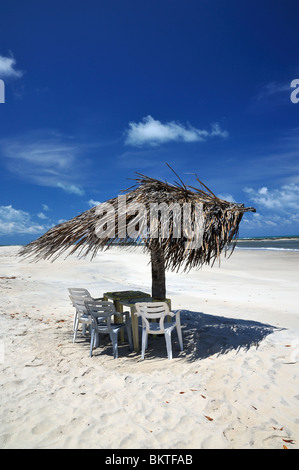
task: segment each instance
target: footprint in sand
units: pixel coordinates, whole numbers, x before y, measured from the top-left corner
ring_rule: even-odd
[[[46,433],[48,433],[51,428],[55,427],[55,425],[51,422],[46,420],[46,421],[39,422],[39,423],[35,425],[32,429],[32,434],[36,435],[40,435]]]

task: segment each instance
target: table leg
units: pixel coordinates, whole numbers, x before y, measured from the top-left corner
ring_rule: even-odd
[[[139,352],[139,340],[138,321],[138,317],[137,315],[135,306],[131,306],[130,310],[131,312],[131,322],[132,326],[133,342],[134,351]]]
[[[123,313],[123,306],[118,302],[120,301],[115,300],[114,303],[116,311],[120,313]],[[123,328],[120,332],[120,338],[122,343],[124,343],[124,332]],[[117,318],[114,319],[115,323],[121,323],[122,321]]]

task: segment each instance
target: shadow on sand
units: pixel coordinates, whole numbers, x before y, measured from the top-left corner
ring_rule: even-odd
[[[245,320],[212,315],[201,312],[196,312],[181,310],[181,324],[185,326],[183,330],[184,342],[186,353],[190,360],[203,359],[213,355],[225,354],[233,350],[237,352],[241,349],[248,350],[252,347],[258,348],[259,344],[269,335],[276,331],[282,330],[271,325],[249,320]]]
[[[181,310],[181,321],[183,337],[184,350],[180,352],[176,331],[174,330],[172,334],[172,346],[173,358],[182,358],[191,362],[200,359],[204,359],[214,355],[220,355],[225,354],[231,351],[248,350],[252,347],[258,348],[259,344],[269,335],[282,329],[271,325],[249,320],[230,318],[185,310]],[[164,335],[149,336],[148,347],[146,351],[146,360],[166,359],[167,355]],[[100,347],[94,350],[93,356],[107,355],[112,356],[112,346],[109,335],[101,335],[100,342]],[[130,353],[126,338],[124,343],[118,340],[119,357],[134,356],[140,356],[140,353]],[[85,343],[86,349],[86,354],[89,354],[90,336],[82,337],[80,334],[76,342]],[[139,325],[139,340],[141,343],[141,322]]]

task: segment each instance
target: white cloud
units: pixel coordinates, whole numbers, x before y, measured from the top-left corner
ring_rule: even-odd
[[[41,225],[33,221],[29,213],[25,211],[13,208],[11,204],[7,206],[0,206],[0,235],[14,234],[34,234],[41,233],[48,229],[48,226]]]
[[[231,194],[225,193],[221,194],[217,194],[217,197],[220,199],[230,202],[234,203],[236,202],[234,198]]]
[[[29,135],[7,139],[0,140],[0,151],[2,155],[4,164],[9,171],[26,181],[42,186],[61,188],[64,192],[80,195],[85,194],[78,183],[83,176],[84,172],[83,163],[80,158],[81,154],[81,148],[71,143],[68,139],[51,132],[49,133],[33,133]]]
[[[251,188],[245,188],[244,190],[248,194],[251,201],[261,207],[270,210],[278,211],[283,212],[292,212],[296,211],[299,212],[299,186],[293,183],[285,185],[278,189],[269,190],[267,187],[263,187],[256,191]]]
[[[290,83],[284,83],[270,82],[263,86],[261,91],[259,97],[260,98],[266,95],[266,96],[270,96],[279,93],[289,92],[289,94],[291,90],[290,85]]]
[[[253,229],[277,228],[276,232],[282,234],[283,230],[286,228],[296,234],[299,227],[299,214],[288,214],[288,215],[264,213],[254,213],[250,214],[250,218],[246,213],[242,220],[242,224],[246,224],[246,228]]]
[[[37,214],[37,217],[41,219],[47,219],[48,217],[42,212],[41,212]]]
[[[58,182],[56,186],[60,188],[64,191],[70,194],[82,195],[84,194],[84,190],[83,190],[79,187],[73,184],[65,184]]]
[[[255,112],[258,111],[269,111],[269,109],[274,109],[272,107],[289,105],[291,102],[291,93],[293,90],[290,85],[291,85],[291,79],[287,82],[276,82],[274,81],[261,85],[258,90],[256,95],[252,99],[251,104],[249,108]]]
[[[268,191],[268,188],[267,187],[263,187],[259,189],[258,192],[258,193],[262,195],[266,195]]]
[[[272,81],[260,87],[258,94],[254,98],[254,104],[261,104],[263,101],[267,103],[271,102],[274,103],[282,102],[289,103],[291,99],[286,95],[290,95],[292,90],[289,83],[280,83]],[[279,100],[283,99],[283,101]]]
[[[0,54],[0,77],[9,77],[20,78],[23,74],[24,73],[20,70],[15,70],[16,61],[13,57],[9,57],[1,56]]]
[[[164,124],[148,115],[140,123],[130,122],[129,124],[129,128],[126,133],[126,139],[125,143],[128,145],[139,146],[146,144],[154,146],[173,141],[194,142],[204,141],[209,138],[217,136],[224,138],[228,136],[227,131],[223,131],[217,123],[212,125],[210,131],[198,129],[191,126],[186,127],[181,124],[172,121]]]
[[[91,207],[98,206],[100,203],[101,205],[101,202],[91,199],[88,201],[88,205]]]
[[[252,215],[249,219],[246,215],[243,220],[248,228],[263,228],[267,227],[272,228],[276,228],[281,232],[285,227],[297,234],[299,227],[299,186],[293,183],[284,185],[279,188],[269,190],[267,187],[262,187],[256,191],[252,188],[246,188],[243,190],[247,193],[250,200],[258,211]]]

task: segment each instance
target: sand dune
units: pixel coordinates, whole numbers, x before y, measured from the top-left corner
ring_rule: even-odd
[[[99,254],[93,262],[72,257],[51,262],[30,263],[15,257],[19,247],[0,247],[1,328],[0,346],[1,448],[31,448],[172,449],[256,449],[299,448],[299,336],[298,269],[299,253],[235,251],[230,259],[222,259],[221,266],[207,267],[187,274],[167,273],[167,290],[174,311],[180,309],[183,328],[184,351],[180,352],[177,337],[173,334],[173,360],[168,361],[163,337],[150,338],[144,361],[124,343],[119,345],[119,358],[114,360],[108,339],[89,358],[89,338],[79,335],[76,343],[72,344],[72,325],[73,311],[68,298],[67,287],[86,287],[96,297],[106,291],[134,289],[150,292],[150,269],[148,257],[139,250],[123,252],[116,248]]]

